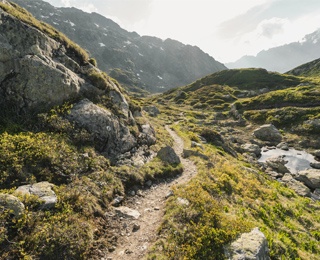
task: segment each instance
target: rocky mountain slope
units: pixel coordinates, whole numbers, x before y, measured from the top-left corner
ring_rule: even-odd
[[[253,67],[258,68],[264,68],[270,71],[275,71],[283,73],[292,69],[300,65],[311,61],[316,59],[320,57],[319,51],[320,45],[320,30],[318,30],[313,33],[305,36],[300,42],[295,42],[281,46],[273,48],[259,52],[256,56],[245,56],[234,62],[228,63],[225,65],[229,68],[249,68]]]
[[[64,33],[71,39],[89,51],[92,57],[96,59],[101,70],[105,71],[125,86],[129,86],[132,91],[139,91],[133,87],[141,88],[151,92],[162,92],[171,88],[184,85],[208,74],[225,69],[226,67],[204,52],[195,46],[185,45],[177,41],[169,39],[163,40],[155,37],[141,36],[134,32],[129,32],[123,29],[113,21],[95,13],[90,14],[74,8],[56,8],[47,3],[40,0],[16,0],[15,2],[30,11],[36,18],[52,25]]]

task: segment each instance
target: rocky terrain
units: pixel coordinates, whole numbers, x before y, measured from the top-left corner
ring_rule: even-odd
[[[255,56],[245,56],[234,62],[227,63],[226,66],[229,68],[264,68],[270,71],[276,71],[282,73],[284,73],[300,65],[314,60],[319,58],[319,54],[320,38],[319,39],[320,31],[318,30],[313,33],[305,36],[301,41],[292,43],[262,51]]]
[[[223,70],[199,79],[188,85],[146,98],[127,97],[118,82],[96,67],[95,63],[83,49],[51,26],[38,21],[24,9],[5,0],[0,0],[0,51],[0,80],[0,259],[243,259],[318,259],[320,255],[319,213],[320,207],[320,87],[315,62],[294,70],[291,75],[268,72],[263,69],[245,69]]]
[[[171,39],[162,40],[155,37],[141,36],[134,32],[129,32],[123,29],[116,23],[96,13],[89,14],[75,8],[56,8],[45,2],[40,0],[16,0],[15,2],[30,11],[36,18],[50,24],[58,29],[65,34],[71,39],[89,51],[92,57],[96,59],[100,68],[119,81],[125,87],[134,92],[141,92],[141,89],[151,92],[164,92],[165,90],[190,83],[199,78],[217,71],[226,69],[226,67],[204,52],[195,46],[186,45]]]

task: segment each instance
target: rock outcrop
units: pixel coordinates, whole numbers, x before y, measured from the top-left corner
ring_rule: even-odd
[[[52,107],[62,105],[68,102],[72,108],[66,119],[77,127],[86,129],[98,142],[98,150],[107,156],[115,158],[121,154],[136,150],[143,145],[145,150],[156,141],[155,133],[151,125],[146,123],[137,127],[138,131],[134,136],[130,131],[130,126],[136,125],[127,101],[121,91],[120,86],[109,77],[91,64],[87,54],[77,45],[57,32],[53,35],[47,31],[55,30],[39,22],[28,14],[20,13],[22,18],[18,19],[4,10],[0,8],[0,107],[10,111],[14,114],[25,115],[36,115],[43,112],[49,111]],[[21,12],[18,8],[14,12]],[[9,6],[7,2],[1,1]],[[23,19],[26,14],[28,18]],[[13,4],[12,8],[16,8]]]
[[[320,170],[318,169],[306,169],[308,170],[299,171],[297,176],[296,179],[302,182],[308,187],[312,189],[315,189],[320,188]]]

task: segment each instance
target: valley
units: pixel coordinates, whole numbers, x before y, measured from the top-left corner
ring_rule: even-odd
[[[320,83],[317,60],[300,66],[284,74],[268,71],[262,68],[236,69],[199,69],[203,75],[186,79],[183,84],[168,84],[162,93],[149,95],[144,87],[132,94],[141,85],[128,82],[124,86],[106,72],[106,67],[100,68],[101,61],[95,62],[94,51],[88,52],[52,26],[39,21],[23,8],[5,0],[0,0],[0,240],[0,259],[243,259],[319,259],[320,255]],[[302,155],[306,151],[312,163],[307,162],[305,169],[295,171],[288,167],[285,154],[289,151]],[[273,152],[273,156],[260,161],[262,155]],[[122,62],[122,58],[108,53],[117,61]],[[200,51],[199,60],[206,59]],[[177,43],[183,49],[190,48]]]

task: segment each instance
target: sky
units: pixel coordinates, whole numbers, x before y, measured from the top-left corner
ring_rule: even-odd
[[[225,63],[235,61],[245,55],[255,55],[260,51],[285,44],[302,40],[304,36],[313,32],[320,28],[320,0],[44,0],[55,6],[60,7],[75,7],[88,12],[97,12],[111,19],[128,31],[134,31],[141,35],[155,36],[164,39],[169,38],[177,40],[185,44],[195,45],[219,61]]]

